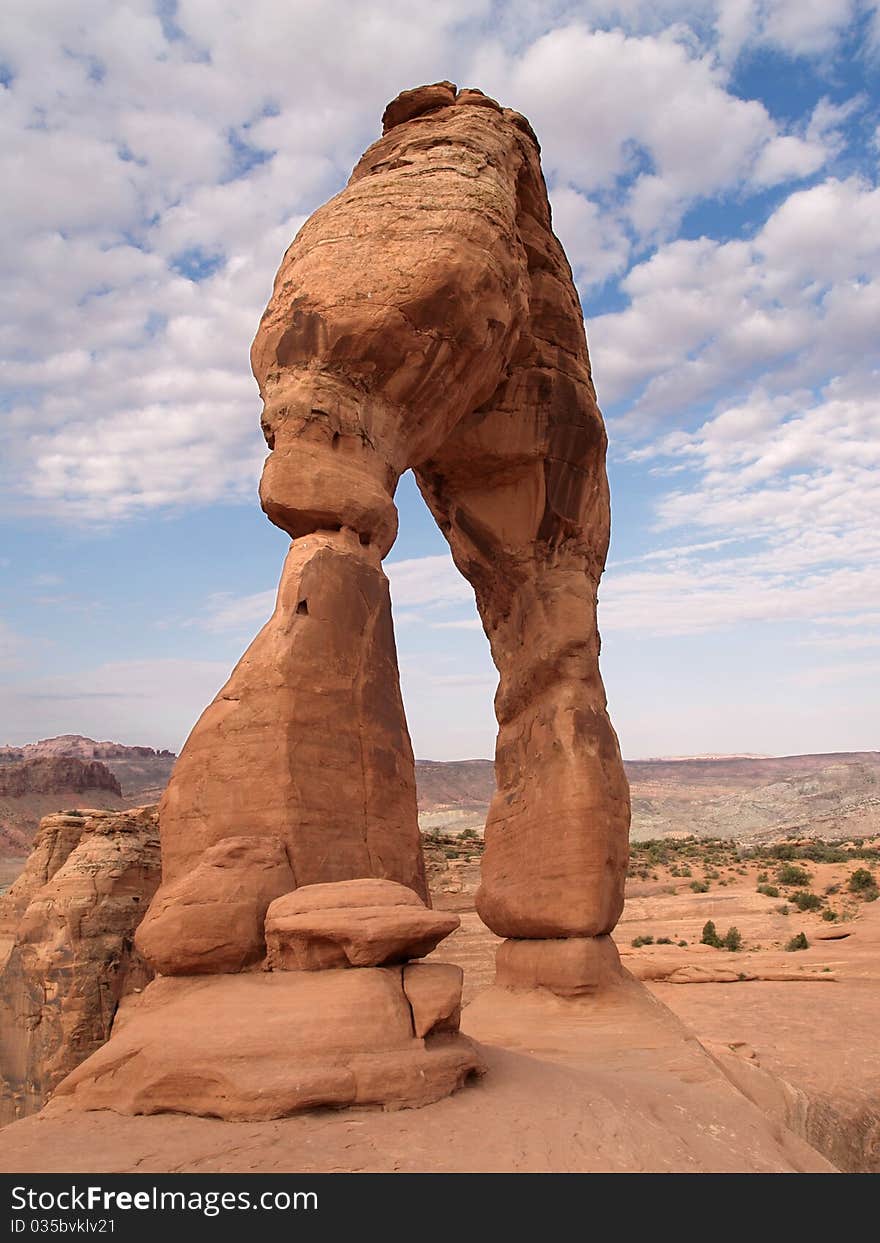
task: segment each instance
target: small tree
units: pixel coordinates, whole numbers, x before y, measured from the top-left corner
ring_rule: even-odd
[[[848,887],[851,893],[861,894],[877,886],[872,871],[860,867],[853,872],[849,878]]]
[[[785,947],[786,952],[792,952],[809,949],[809,943],[804,932],[800,932],[789,940]]]
[[[731,926],[728,930],[723,940],[723,944],[726,949],[733,952],[739,951],[742,947],[742,937],[739,931],[735,926]]]
[[[717,948],[721,948],[722,942],[718,935],[714,922],[710,920],[706,922],[702,931],[701,943]]]

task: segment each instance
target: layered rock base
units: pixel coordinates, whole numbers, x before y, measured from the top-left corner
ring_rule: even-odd
[[[456,916],[429,911],[413,891],[392,882],[370,879],[306,886],[268,901],[267,894],[283,875],[278,839],[229,839],[210,850],[203,870],[215,869],[231,906],[230,929],[250,929],[265,914],[266,942],[259,935],[260,959],[249,971],[236,962],[221,966],[229,939],[221,935],[213,906],[188,902],[186,884],[170,885],[141,943],[159,945],[174,973],[161,977],[120,1011],[110,1041],[64,1080],[55,1094],[81,1110],[111,1109],[122,1114],[184,1113],[239,1121],[271,1119],[322,1106],[379,1105],[389,1109],[420,1106],[444,1097],[485,1068],[476,1046],[459,1033],[463,971],[449,964],[408,961],[430,951],[460,923]],[[170,929],[179,932],[181,949],[176,962],[168,952]],[[265,883],[245,887],[236,876],[243,861],[247,877],[263,876]],[[263,869],[254,866],[254,850],[259,852]]]

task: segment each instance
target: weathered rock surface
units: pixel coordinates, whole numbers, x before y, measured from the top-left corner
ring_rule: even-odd
[[[446,963],[410,963],[403,968],[403,986],[411,1009],[416,1037],[424,1037],[432,1032],[447,1031],[458,1032],[460,1023],[463,976],[462,968]]]
[[[269,904],[292,889],[295,883],[284,844],[276,837],[232,837],[206,850],[193,870],[161,886],[135,936],[136,948],[162,975],[191,975],[241,971],[265,957],[264,921]]]
[[[401,700],[387,581],[376,553],[349,534],[324,532],[293,544],[283,570],[275,612],[195,727],[181,755],[160,807],[164,879],[171,884],[196,866],[204,850],[230,836],[278,837],[285,845],[297,886],[368,876],[388,877],[427,897],[419,839],[412,753]]]
[[[624,980],[598,997],[562,999],[539,989],[520,994],[495,989],[480,1014],[465,1010],[464,1025],[480,1042],[490,1072],[463,1090],[418,1110],[325,1110],[272,1121],[238,1122],[234,1127],[217,1118],[166,1114],[147,1117],[74,1109],[77,1094],[55,1097],[41,1116],[16,1123],[0,1156],[2,1171],[108,1172],[112,1171],[263,1172],[381,1171],[532,1172],[831,1172],[832,1165],[776,1118],[771,1119],[736,1087],[695,1038],[640,986]],[[328,975],[339,974],[348,984],[374,972],[368,970],[220,978],[225,988],[267,979],[319,986]],[[159,983],[186,986],[190,981],[166,980]]]
[[[506,940],[499,946],[496,956],[496,985],[509,990],[543,988],[560,996],[571,997],[593,994],[619,981],[622,971],[618,952],[610,936],[581,938],[564,938],[552,940]]]
[[[0,901],[0,922],[11,941],[0,975],[0,1122],[37,1111],[58,1082],[106,1041],[121,997],[144,986],[152,974],[133,946],[133,933],[160,880],[160,867],[156,809],[151,807],[122,812],[88,811],[78,816],[54,815],[43,822],[25,871]]]
[[[429,911],[411,889],[385,880],[354,880],[304,887],[275,900],[269,908],[265,925],[269,967],[273,970],[323,970],[329,968],[383,966],[425,956],[460,925],[457,916]]]
[[[442,1098],[483,1067],[476,1047],[456,1031],[417,1036],[403,981],[405,967],[309,972],[244,973],[226,976],[156,979],[141,996],[122,1009],[111,1040],[58,1087],[56,1098],[67,1098],[79,1109],[109,1109],[122,1114],[152,1114],[172,1111],[233,1120],[280,1118],[315,1106],[380,1104],[388,1108],[412,1107]]]

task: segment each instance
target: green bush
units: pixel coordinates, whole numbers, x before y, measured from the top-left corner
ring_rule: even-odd
[[[637,948],[644,946],[650,945],[654,943],[654,937],[651,935],[645,935],[643,936],[638,936],[633,939],[631,943],[632,947]]]
[[[765,884],[760,884],[757,888],[757,892],[766,896],[773,898],[779,897],[780,891],[776,886]]]
[[[801,911],[818,910],[822,904],[822,900],[817,896],[805,890],[798,890],[791,894],[791,902]]]
[[[717,931],[716,927],[713,920],[707,921],[702,930],[701,943],[712,946],[716,948],[721,948],[722,943]]]
[[[672,945],[673,943],[672,938],[667,936],[657,937],[656,944],[661,945]]]
[[[709,883],[697,881],[692,881],[690,885],[691,890],[696,893],[706,893],[709,889]]]
[[[725,949],[735,952],[742,948],[742,937],[739,931],[735,926],[731,926],[728,930],[723,939],[723,945]]]
[[[850,892],[857,894],[862,894],[871,889],[876,887],[875,879],[871,871],[865,868],[858,868],[853,872],[849,878],[848,885]]]
[[[763,871],[758,873],[757,878],[757,882],[759,885],[768,883],[769,877],[767,871]]]
[[[789,940],[785,947],[786,952],[793,952],[809,948],[809,943],[804,932],[800,932]]]
[[[788,886],[808,886],[811,880],[811,874],[805,869],[789,863],[785,863],[777,870],[777,879],[780,884]]]
[[[790,913],[790,908],[787,904],[783,904],[775,908],[777,913],[784,916],[788,916]]]
[[[823,911],[822,916],[823,920],[830,922],[836,921],[837,917],[837,913],[830,908],[827,908]]]

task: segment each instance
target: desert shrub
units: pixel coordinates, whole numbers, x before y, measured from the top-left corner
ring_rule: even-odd
[[[706,893],[709,889],[709,884],[706,882],[696,881],[692,881],[690,885],[691,890],[696,893]]]
[[[779,897],[780,891],[776,886],[765,884],[759,884],[757,888],[757,892],[766,896],[773,898]]]
[[[631,942],[632,947],[639,948],[643,946],[654,944],[654,938],[652,935],[636,936]]]
[[[786,943],[785,950],[788,952],[793,952],[809,948],[809,943],[804,932],[799,932]]]
[[[811,874],[805,869],[789,863],[785,863],[777,870],[777,879],[779,883],[783,885],[800,886],[808,886],[811,880]]]
[[[682,939],[678,941],[678,946],[681,947],[687,947],[688,943],[687,940]]]
[[[742,937],[739,931],[735,926],[731,926],[728,930],[723,939],[723,945],[725,949],[735,952],[742,948]]]
[[[819,897],[805,890],[798,890],[791,894],[791,902],[801,911],[818,910],[821,906],[823,901]]]
[[[84,814],[81,810],[77,809],[68,809],[63,812],[64,815],[79,818],[84,818]]]
[[[858,868],[849,876],[848,887],[851,893],[862,894],[866,891],[876,887],[875,879],[871,871],[865,868]]]
[[[823,911],[822,916],[823,920],[830,922],[836,921],[837,917],[837,913],[830,908],[827,908]]]
[[[710,880],[715,880],[719,878],[719,873],[715,870],[709,870],[707,869],[704,874],[705,879]]]
[[[769,852],[772,857],[781,860],[791,860],[796,858],[796,848],[788,844],[780,844],[771,847]]]
[[[769,880],[769,876],[766,871],[762,871],[757,874],[757,883],[760,885],[767,884]]]
[[[707,921],[702,930],[701,943],[720,948],[722,943],[717,931],[716,927],[713,920]]]
[[[657,937],[656,944],[661,945],[669,945],[673,944],[672,938],[667,936]]]
[[[788,916],[790,913],[790,908],[787,904],[783,904],[776,907],[775,909],[777,913],[784,916]]]
[[[798,852],[800,857],[816,862],[835,863],[844,862],[847,857],[846,852],[838,846],[832,845],[820,840],[816,840],[806,845]]]
[[[830,896],[838,893],[840,889],[840,884],[832,884],[827,886],[824,891],[827,896]]]
[[[459,835],[461,841],[471,841],[479,839],[479,835],[475,829],[471,827],[467,827]]]

